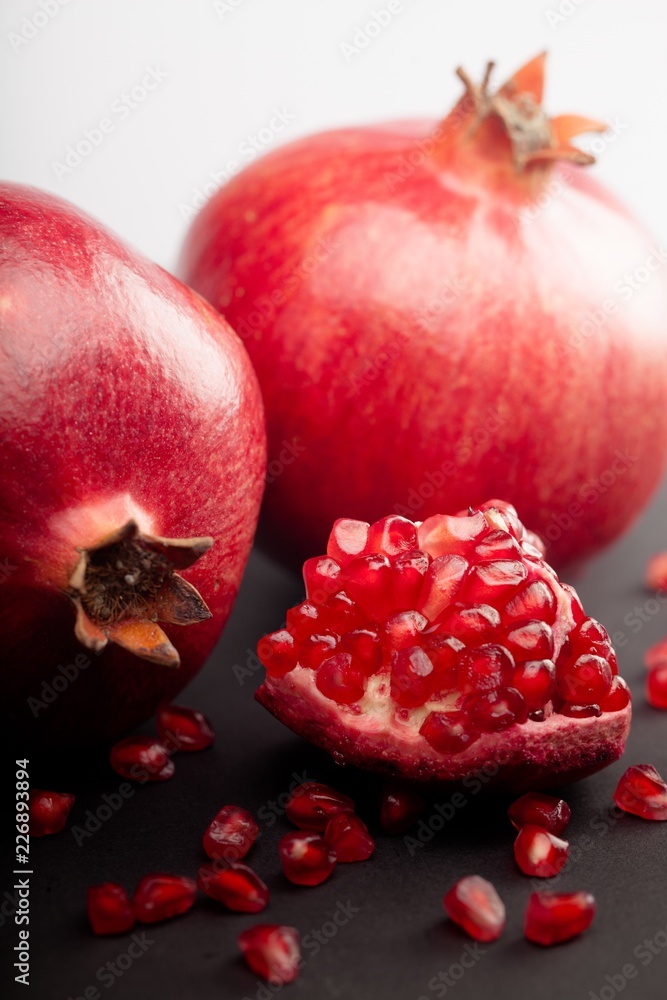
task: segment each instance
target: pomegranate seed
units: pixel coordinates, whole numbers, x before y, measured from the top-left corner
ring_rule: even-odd
[[[470,697],[465,704],[465,708],[471,728],[478,731],[490,733],[502,731],[515,724],[521,724],[527,720],[527,709],[525,701],[517,690],[512,688],[501,688],[501,689]]]
[[[350,797],[322,783],[311,781],[307,781],[298,786],[291,794],[285,808],[286,817],[296,826],[303,830],[321,832],[325,830],[331,818],[340,814],[353,814],[355,809],[355,803]]]
[[[533,620],[514,627],[505,634],[502,643],[517,661],[551,659],[554,651],[554,643],[552,631],[549,625],[540,620]]]
[[[577,705],[565,702],[559,709],[559,713],[567,717],[579,719],[585,718],[598,717],[602,714],[601,707],[595,704],[585,705]]]
[[[537,711],[551,699],[555,690],[556,667],[551,660],[529,660],[518,664],[514,672],[511,685],[520,692],[524,699],[529,710]]]
[[[203,836],[203,849],[210,859],[223,858],[228,861],[240,860],[247,854],[258,835],[258,826],[251,814],[244,808],[234,805],[227,805],[220,809],[208,827]]]
[[[478,509],[484,512],[488,523],[495,525],[499,515],[502,523],[511,534],[519,540],[523,537],[524,529],[523,525],[518,516],[516,509],[513,505],[502,500],[493,499],[483,503]]]
[[[37,837],[59,833],[64,829],[67,819],[75,800],[74,795],[34,788],[29,791],[29,833],[31,837]]]
[[[541,537],[534,532],[524,529],[524,533],[521,545],[522,551],[528,557],[537,561],[543,560],[546,553],[546,547]]]
[[[560,871],[566,863],[569,852],[569,846],[568,842],[555,836],[546,829],[536,825],[529,823],[520,828],[514,844],[514,853],[517,864],[524,874],[535,877],[552,877]]]
[[[516,560],[498,560],[490,562],[475,564],[470,571],[463,590],[466,599],[474,603],[487,603],[496,606],[504,600],[508,600],[527,578],[528,572],[523,562]]]
[[[173,776],[175,769],[174,762],[170,759],[168,750],[161,741],[154,737],[146,735],[129,736],[115,744],[110,750],[110,762],[113,769],[123,777],[140,782],[151,781],[165,781]]]
[[[410,610],[416,606],[423,587],[423,582],[431,561],[428,554],[419,550],[414,550],[402,554],[396,557],[393,564],[394,586],[394,602],[397,610]]]
[[[489,529],[483,514],[474,512],[472,515],[463,517],[439,514],[434,515],[424,520],[418,528],[418,536],[419,548],[427,550],[434,559],[453,553],[459,553],[462,549],[472,545]]]
[[[606,659],[612,651],[611,641],[605,628],[598,622],[590,618],[585,618],[569,637],[573,648],[578,655],[585,653],[591,653]]]
[[[667,709],[667,663],[655,666],[648,672],[646,680],[646,696],[649,703],[652,707],[663,710]]]
[[[432,696],[437,696],[453,690],[458,687],[458,677],[461,654],[466,650],[464,643],[450,635],[435,634],[429,636],[425,646],[425,650],[434,667]]]
[[[613,712],[622,710],[631,702],[631,692],[625,680],[619,676],[615,676],[609,691],[600,702],[600,708],[602,712]]]
[[[342,591],[331,596],[320,610],[320,622],[327,630],[339,635],[365,625],[365,618],[359,607]]]
[[[308,599],[317,605],[323,605],[328,598],[341,589],[340,582],[340,566],[332,557],[316,557],[306,560],[303,566],[303,577]]]
[[[279,851],[285,876],[293,883],[306,886],[316,886],[325,881],[333,872],[336,862],[336,853],[320,834],[313,832],[295,832],[284,835],[280,840]]]
[[[365,677],[361,670],[354,665],[351,654],[343,652],[339,652],[333,656],[323,661],[317,671],[316,684],[317,688],[326,697],[340,704],[352,704],[363,698]]]
[[[462,712],[431,712],[422,724],[419,731],[431,747],[444,754],[455,754],[461,752],[471,745],[479,738],[479,733],[469,730],[467,717]]]
[[[667,638],[661,640],[649,648],[644,655],[644,660],[646,667],[650,669],[656,666],[667,663]]]
[[[514,827],[519,830],[526,825],[534,825],[542,828],[554,835],[560,835],[566,828],[571,818],[570,808],[564,800],[536,792],[528,792],[518,799],[509,807],[508,814]]]
[[[214,742],[215,734],[207,717],[201,712],[188,708],[171,704],[162,708],[156,714],[156,724],[159,737],[177,750],[189,752],[196,752],[207,748]]]
[[[134,909],[137,920],[146,923],[152,923],[183,914],[191,908],[194,902],[197,888],[194,881],[186,877],[160,873],[145,876],[138,885],[134,898]]]
[[[87,913],[93,932],[97,935],[119,934],[131,929],[135,922],[135,917],[133,909],[125,890],[121,885],[108,882],[95,886],[89,887],[87,891]]]
[[[453,554],[445,554],[433,560],[424,579],[422,590],[417,607],[430,622],[435,622],[450,606],[459,590],[469,565],[463,557]]]
[[[249,867],[242,863],[234,862],[222,868],[218,861],[200,866],[198,872],[197,883],[200,889],[210,897],[235,912],[256,913],[262,911],[267,905],[269,898],[269,890],[260,877]]]
[[[561,582],[561,587],[570,597],[572,614],[576,625],[581,625],[586,619],[585,611],[576,591],[572,586]]]
[[[441,629],[464,642],[479,645],[489,638],[499,629],[501,622],[500,615],[497,610],[489,605],[473,605],[467,606],[458,604],[453,607],[452,612],[443,619]]]
[[[280,986],[294,981],[297,977],[301,962],[299,938],[297,930],[292,927],[270,924],[252,926],[241,933],[238,938],[238,945],[250,969],[273,985]]]
[[[413,646],[397,653],[393,659],[391,671],[391,696],[397,704],[405,708],[413,708],[423,705],[428,699],[432,691],[434,679],[432,662],[424,651],[419,646]]]
[[[354,862],[367,860],[372,854],[375,848],[375,843],[366,826],[360,818],[353,814],[345,814],[341,813],[333,817],[326,826],[325,839],[335,851],[337,862]]]
[[[386,555],[372,554],[357,558],[348,564],[343,572],[345,590],[371,620],[377,622],[383,622],[393,610],[393,577],[392,568]]]
[[[286,628],[265,635],[257,644],[257,655],[271,677],[283,677],[297,665],[297,652],[294,637]]]
[[[594,897],[588,892],[579,892],[560,894],[549,892],[541,892],[530,895],[525,917],[525,935],[528,940],[545,946],[549,946],[572,939],[587,929],[594,919],[596,907]]]
[[[580,656],[572,663],[567,664],[561,668],[557,666],[557,676],[556,683],[559,694],[568,702],[579,705],[589,705],[598,704],[610,689],[613,677],[611,669],[607,661],[598,655],[590,654],[585,654]]]
[[[385,832],[391,835],[399,835],[412,827],[419,819],[424,811],[425,803],[423,798],[415,789],[391,783],[384,791],[381,804],[380,815],[380,825]]]
[[[418,612],[413,610],[408,610],[396,614],[387,619],[382,629],[382,633],[385,643],[389,649],[400,650],[414,645],[421,632],[429,625],[428,620]]]
[[[662,821],[667,820],[667,785],[657,771],[652,765],[643,764],[629,767],[621,778],[614,793],[614,801],[624,811],[648,820]]]
[[[647,565],[645,582],[648,589],[655,591],[667,589],[667,552],[662,552],[655,555],[649,560]]]
[[[508,623],[540,619],[551,625],[555,621],[557,610],[557,602],[553,592],[541,579],[532,582],[518,592],[506,606],[502,614],[503,621]]]
[[[373,552],[382,553],[391,558],[418,548],[417,530],[413,522],[403,517],[396,515],[391,515],[372,524],[368,534],[368,549]]]
[[[382,649],[378,632],[372,629],[355,629],[345,634],[341,639],[339,647],[341,651],[351,654],[353,666],[360,671],[364,676],[368,677],[376,673],[382,667]]]
[[[482,877],[474,875],[462,878],[446,894],[443,901],[445,910],[453,921],[459,925],[471,938],[482,942],[489,942],[497,939],[501,934],[505,926],[505,907],[494,886]]]
[[[507,531],[500,529],[493,530],[475,546],[474,552],[478,559],[483,561],[514,560],[521,557],[521,549],[516,539]]]
[[[300,641],[298,657],[300,665],[316,671],[321,663],[333,655],[336,649],[338,641],[338,636],[332,632],[323,631],[306,637]]]
[[[491,691],[501,687],[505,687],[511,682],[514,672],[514,661],[512,656],[504,647],[494,644],[486,644],[469,651],[463,657],[461,663],[461,685],[464,690],[479,692]]]
[[[349,519],[340,519],[334,522],[327,546],[327,554],[335,560],[342,567],[346,566],[351,561],[365,552],[368,540],[369,524],[365,522]]]
[[[292,608],[287,611],[286,619],[287,629],[292,636],[298,640],[302,639],[319,630],[319,620],[320,610],[316,605],[309,601],[305,601],[300,604]],[[280,635],[280,633],[274,633],[271,635]],[[263,662],[262,656],[258,653]]]

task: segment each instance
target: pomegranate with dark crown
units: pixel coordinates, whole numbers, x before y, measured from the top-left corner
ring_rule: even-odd
[[[336,761],[427,783],[460,782],[481,771],[487,788],[522,790],[561,784],[591,774],[616,760],[623,753],[631,718],[630,691],[618,672],[617,659],[604,626],[586,615],[575,591],[562,582],[544,558],[540,537],[525,529],[512,505],[495,499],[455,515],[434,515],[419,524],[392,514],[372,524],[340,518],[331,531],[326,555],[311,558],[303,565],[307,599],[287,612],[285,627],[262,638],[257,651],[268,673],[256,696],[260,702],[294,731],[330,752]],[[567,821],[568,809],[563,802],[558,815]]]
[[[391,511],[415,519],[503,495],[544,539],[554,566],[583,559],[615,538],[639,513],[662,475],[667,449],[667,280],[655,263],[655,244],[629,212],[582,167],[593,159],[570,142],[577,133],[606,127],[576,114],[548,118],[542,107],[544,59],[542,55],[525,66],[494,94],[489,87],[489,73],[479,87],[460,71],[466,91],[442,123],[418,121],[341,129],[300,139],[252,163],[216,193],[192,224],[182,255],[181,274],[225,315],[242,337],[255,364],[268,412],[269,480],[262,523],[264,541],[293,564],[323,548],[329,526],[340,513],[372,522]],[[634,278],[648,266],[654,270],[648,283]]]
[[[198,295],[124,245],[100,225],[60,199],[29,188],[6,183],[0,187],[0,649],[3,670],[2,727],[20,741],[43,739],[52,744],[112,739],[142,722],[163,702],[168,702],[192,677],[210,653],[232,608],[254,533],[265,474],[265,438],[261,397],[247,353],[229,325]]]

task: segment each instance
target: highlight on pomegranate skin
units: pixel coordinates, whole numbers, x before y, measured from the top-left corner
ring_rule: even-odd
[[[511,504],[494,499],[454,515],[435,515],[420,523],[392,514],[373,524],[346,519],[334,522],[326,553],[304,563],[305,601],[287,611],[285,626],[261,639],[257,649],[267,674],[257,699],[294,731],[329,751],[337,761],[423,781],[458,781],[476,770],[484,761],[498,764],[492,784],[521,791],[577,779],[608,765],[623,753],[631,718],[630,691],[618,674],[617,659],[604,626],[587,616],[574,589],[563,583],[545,560],[541,540],[525,528]],[[544,816],[547,827],[567,819],[567,807],[556,802],[554,817]],[[542,826],[539,808],[534,820]]]

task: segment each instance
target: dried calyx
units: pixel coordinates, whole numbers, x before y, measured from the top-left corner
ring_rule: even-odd
[[[131,520],[93,546],[82,550],[78,563],[69,581],[68,593],[76,608],[75,635],[86,646],[98,653],[111,641],[152,662],[177,668],[180,662],[179,654],[157,622],[188,626],[211,617],[211,613],[197,590],[176,572],[192,565],[213,545],[213,539],[209,537],[178,539],[163,538],[142,533],[134,520]]]

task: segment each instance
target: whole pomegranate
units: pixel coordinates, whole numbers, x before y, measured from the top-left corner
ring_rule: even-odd
[[[541,106],[545,60],[539,56],[493,95],[487,78],[477,87],[461,71],[466,93],[443,122],[419,121],[333,131],[299,140],[258,160],[225,185],[194,220],[180,263],[184,278],[222,311],[242,337],[254,362],[268,411],[269,459],[263,535],[291,559],[322,551],[328,527],[339,514],[371,521],[393,511],[411,519],[478,502],[495,493],[512,501],[528,524],[543,536],[555,565],[583,558],[613,539],[640,511],[662,474],[667,450],[667,287],[664,255],[617,201],[579,167],[593,159],[569,144],[573,134],[605,127],[574,115],[548,119]]]
[[[541,540],[523,527],[512,505],[495,499],[456,515],[434,515],[419,524],[393,514],[372,524],[344,518],[334,523],[325,556],[310,558],[304,565],[306,600],[287,612],[285,627],[264,637],[257,649],[268,675],[257,693],[258,700],[294,731],[326,749],[338,761],[426,782],[459,782],[472,779],[482,786],[519,790],[548,786],[583,777],[613,762],[623,753],[631,718],[630,692],[618,672],[616,657],[604,627],[586,615],[574,590],[561,582],[544,559]]]
[[[265,476],[265,438],[260,394],[247,353],[232,330],[208,304],[157,266],[133,252],[93,220],[61,200],[29,188],[4,183],[0,188],[0,654],[2,669],[1,725],[18,739],[48,739],[51,743],[109,739],[145,720],[162,700],[171,699],[205,662],[230,612],[252,540]]]

